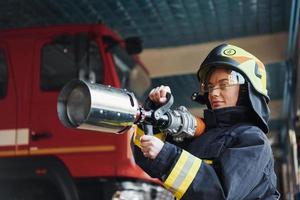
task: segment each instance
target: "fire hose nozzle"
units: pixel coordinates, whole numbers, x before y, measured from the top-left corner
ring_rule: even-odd
[[[152,125],[158,127],[161,131],[171,135],[179,141],[181,141],[185,138],[188,138],[199,135],[203,132],[205,125],[201,119],[195,117],[185,109],[171,110],[170,108],[173,103],[173,96],[168,93],[168,102],[155,110],[146,110],[138,104],[138,102],[133,93],[123,89],[115,88],[110,86],[92,83],[81,80],[73,80],[64,86],[58,97],[57,108],[58,116],[60,120],[65,127],[112,133],[119,134],[123,133],[133,125],[139,123],[147,125]]]
[[[81,80],[73,80],[64,86],[59,95],[58,99],[57,108],[58,116],[63,125],[69,128],[75,128],[98,131],[114,133],[121,133],[126,129],[132,126],[139,117],[140,112],[140,108],[134,94],[124,89],[115,88],[110,86],[89,83]]]

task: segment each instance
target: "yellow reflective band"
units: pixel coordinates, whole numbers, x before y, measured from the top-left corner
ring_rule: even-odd
[[[212,165],[213,164],[213,160],[202,160],[207,164]]]
[[[162,141],[165,141],[166,137],[166,134],[162,133],[156,133],[158,134],[155,134],[153,135]]]
[[[134,137],[133,135],[134,139],[134,141],[133,139],[134,144],[140,148],[141,148],[141,145],[140,140],[141,136],[145,135],[144,134],[144,131],[138,127],[136,127],[134,133]]]
[[[140,148],[141,148],[140,138],[144,135],[145,135],[144,131],[140,128],[137,125],[134,132],[134,141],[133,139],[134,144]],[[166,137],[166,134],[162,133],[158,133],[154,134],[154,136],[163,141],[165,141]]]
[[[179,187],[179,188],[175,194],[175,197],[180,200],[185,193],[194,179],[197,173],[200,168],[202,162],[201,159],[195,159],[195,160],[192,166],[187,174],[186,178],[184,179],[182,183]]]
[[[187,152],[183,150],[176,164],[169,175],[164,183],[164,186],[173,193],[176,192],[176,188],[171,187],[173,186],[175,181],[182,170],[184,165],[186,162],[188,158],[188,154]]]
[[[169,175],[164,183],[165,188],[172,192],[175,195],[176,199],[181,199],[189,187],[195,177],[197,173],[200,168],[202,160],[196,157],[184,150],[183,150],[177,162]]]

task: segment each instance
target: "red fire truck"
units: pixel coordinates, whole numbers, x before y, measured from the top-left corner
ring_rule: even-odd
[[[139,61],[137,56],[133,55],[141,51],[140,41],[136,38],[130,38],[123,40],[114,32],[102,24],[94,25],[74,25],[7,30],[0,32],[0,175],[0,199],[11,200],[9,199],[36,200],[46,199],[65,200],[135,199],[167,199],[172,198],[169,193],[152,180],[135,165],[130,149],[129,134],[118,135],[73,129],[67,129],[59,121],[56,108],[59,91],[66,83],[73,79],[81,79],[117,87],[127,88],[140,96],[149,85],[150,81],[147,71]]]

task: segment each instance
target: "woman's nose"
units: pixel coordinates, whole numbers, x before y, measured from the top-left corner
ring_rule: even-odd
[[[213,88],[211,92],[210,91],[211,96],[219,96],[220,94],[220,88],[216,87],[218,88]]]

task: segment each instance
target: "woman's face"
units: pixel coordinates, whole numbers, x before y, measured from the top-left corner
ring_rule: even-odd
[[[207,87],[208,85],[208,98],[212,109],[218,109],[228,107],[236,106],[237,104],[239,94],[239,90],[240,86],[236,84],[234,85],[230,85],[229,79],[230,71],[221,68],[217,69],[212,72],[208,80]]]

